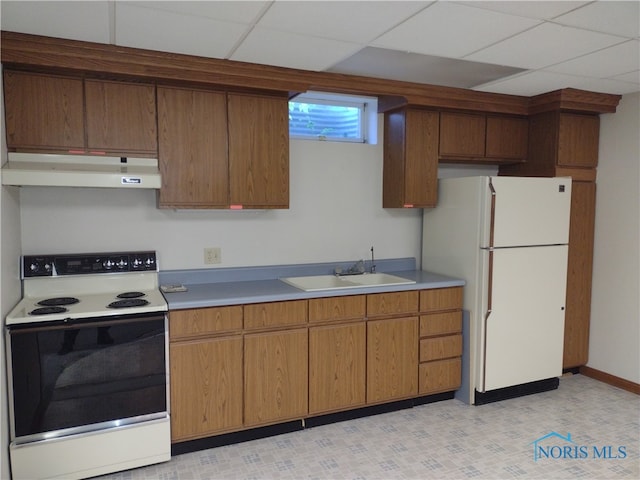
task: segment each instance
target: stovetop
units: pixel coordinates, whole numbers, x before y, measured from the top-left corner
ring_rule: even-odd
[[[155,252],[125,252],[125,253],[49,255],[29,256],[22,257],[23,287],[23,297],[6,318],[6,325],[44,322],[135,314],[164,312],[168,310],[167,303],[159,289],[157,265]]]

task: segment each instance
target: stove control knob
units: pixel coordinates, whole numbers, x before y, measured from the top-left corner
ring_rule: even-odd
[[[133,267],[136,268],[137,268],[143,265],[143,261],[140,258],[136,257],[133,261]]]
[[[104,262],[103,263],[103,267],[108,270],[110,270],[115,264],[116,263],[109,259]]]
[[[30,264],[29,269],[32,272],[37,272],[39,270],[39,266],[36,262]]]
[[[126,268],[128,264],[126,260],[122,258],[116,263],[117,268],[122,270]]]
[[[50,272],[52,268],[51,264],[47,263],[45,263],[44,268],[46,272]]]

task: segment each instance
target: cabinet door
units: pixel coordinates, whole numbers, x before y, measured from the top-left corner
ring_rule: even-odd
[[[432,394],[457,390],[461,385],[461,369],[462,363],[460,358],[449,358],[451,359],[440,360],[421,364],[419,368],[419,394],[422,395]]]
[[[565,113],[561,113],[559,121],[558,152],[557,164],[560,166],[581,167],[590,167],[594,168],[597,166],[599,142],[599,117],[596,115],[582,115]]]
[[[439,151],[440,157],[460,157],[483,158],[485,155],[485,142],[486,120],[484,115],[453,113],[440,113],[440,136]]]
[[[214,207],[225,207],[229,206],[227,137],[226,95],[222,93],[183,89],[158,87],[159,160],[162,177],[162,186],[159,196],[159,205],[166,207],[189,207],[193,208]]]
[[[308,411],[308,333],[306,328],[285,331],[246,335],[245,340],[244,373],[245,399],[244,410],[245,426],[250,426],[271,423],[305,417]]]
[[[489,158],[501,159],[526,160],[528,151],[528,120],[523,118],[492,116],[487,116],[486,133],[486,157]]]
[[[289,139],[288,116],[288,98],[235,94],[228,94],[229,172],[231,205],[246,208],[288,208],[289,202]]]
[[[157,155],[156,91],[154,85],[102,81],[98,80],[85,80],[86,121],[87,129],[87,148],[91,151],[95,151],[137,155],[146,155],[153,156]]]
[[[212,339],[192,342],[179,342],[170,344],[171,400],[171,420],[172,442],[180,441],[209,436],[216,433],[242,428],[242,352],[243,346],[242,337]]]
[[[564,337],[563,368],[570,368],[587,364],[588,359],[591,289],[594,239],[596,184],[592,182],[573,182],[572,187],[568,259],[568,269]]]
[[[375,403],[417,396],[418,368],[418,317],[413,317],[370,321],[367,326],[367,403]]]
[[[439,117],[438,113],[416,109],[404,109],[385,114],[384,144],[383,191],[383,208],[422,207],[434,207],[437,202],[437,184]]]
[[[365,401],[366,328],[364,322],[354,324],[318,327],[309,328],[309,414],[315,414],[364,405]]]
[[[18,150],[66,151],[71,150],[84,152],[84,111],[83,84],[81,79],[8,71],[4,71],[4,87],[6,130],[7,145],[9,149]]]

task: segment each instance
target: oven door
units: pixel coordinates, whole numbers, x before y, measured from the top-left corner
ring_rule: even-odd
[[[167,319],[163,312],[146,314],[98,318],[60,322],[40,322],[7,327],[7,351],[10,383],[11,440],[18,444],[97,430],[166,417],[168,413],[167,334]]]

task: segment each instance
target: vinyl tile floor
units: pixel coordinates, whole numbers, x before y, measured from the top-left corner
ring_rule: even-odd
[[[470,406],[453,399],[383,414],[315,427],[291,433],[175,456],[169,462],[103,476],[100,480],[277,479],[342,479],[365,480],[410,479],[530,479],[595,479],[640,478],[640,396],[580,375],[562,377],[557,390],[479,406]]]

